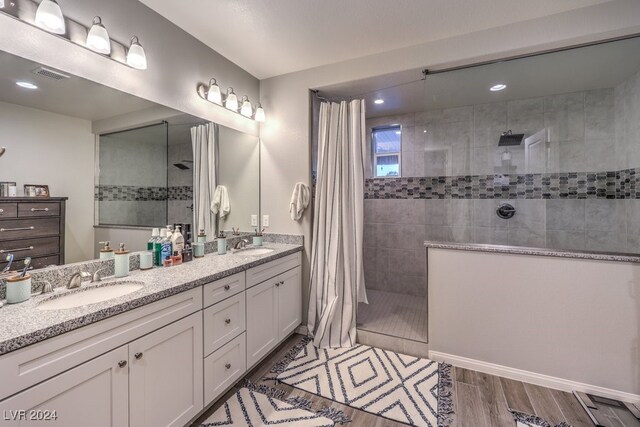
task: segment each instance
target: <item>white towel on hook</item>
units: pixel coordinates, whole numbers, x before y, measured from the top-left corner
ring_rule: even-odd
[[[221,185],[218,185],[215,190],[212,201],[211,206],[211,211],[215,214],[219,213],[219,217],[222,218],[226,216],[230,211],[230,206],[228,194],[226,187]]]
[[[310,200],[310,188],[305,184],[300,182],[295,184],[291,199],[289,211],[292,220],[298,221],[302,217],[304,210],[308,207]]]

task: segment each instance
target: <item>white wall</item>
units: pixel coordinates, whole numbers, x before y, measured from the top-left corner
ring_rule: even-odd
[[[480,361],[629,393],[640,395],[640,265],[625,263],[507,254],[497,254],[451,250],[428,249],[429,351]]]
[[[617,0],[599,5],[462,36],[446,39],[280,76],[261,81],[260,88],[262,105],[267,113],[267,121],[261,125],[260,135],[263,142],[261,156],[262,213],[270,215],[272,232],[305,234],[304,278],[308,276],[311,229],[310,213],[305,214],[301,222],[291,221],[288,212],[290,195],[294,184],[298,181],[310,183],[309,141],[310,137],[309,89],[411,69],[418,70],[423,67],[434,69],[535,52],[628,34],[639,33],[640,2],[633,0]],[[307,296],[305,291],[303,298],[306,313]]]
[[[258,128],[255,122],[201,99],[196,92],[197,83],[207,83],[214,76],[223,87],[232,86],[239,96],[246,94],[253,101],[258,99],[260,81],[138,1],[124,0],[66,0],[61,6],[66,17],[88,26],[97,14],[101,17],[112,38],[127,45],[132,35],[137,35],[145,49],[148,61],[148,69],[144,71],[136,70],[102,57],[95,53],[4,14],[0,14],[0,49],[8,52],[57,69],[160,104],[237,129],[257,135]]]
[[[22,106],[0,102],[0,146],[5,146],[7,150],[0,160],[0,181],[17,181],[18,195],[22,195],[23,184],[48,184],[52,195],[69,197],[66,207],[66,233],[65,252],[67,264],[93,258],[94,168],[94,136],[91,132],[91,122]]]

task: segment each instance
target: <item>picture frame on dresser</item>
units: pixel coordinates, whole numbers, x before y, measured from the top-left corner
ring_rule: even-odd
[[[24,184],[24,195],[28,197],[39,197],[46,198],[50,197],[49,185]]]

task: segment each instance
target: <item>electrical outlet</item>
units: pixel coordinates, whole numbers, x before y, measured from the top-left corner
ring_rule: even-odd
[[[269,227],[269,215],[263,215],[263,219],[262,224],[263,227]]]
[[[251,226],[256,227],[258,226],[258,215],[251,215]]]

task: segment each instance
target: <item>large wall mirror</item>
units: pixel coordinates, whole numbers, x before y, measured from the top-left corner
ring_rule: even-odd
[[[34,268],[89,260],[97,257],[100,242],[108,240],[115,246],[123,241],[130,250],[144,250],[154,227],[164,227],[168,224],[189,224],[194,235],[198,228],[206,228],[209,241],[213,239],[218,231],[234,228],[250,232],[251,215],[259,215],[259,138],[136,97],[4,52],[0,52],[0,216],[0,258],[0,270],[4,265],[4,255],[13,252],[18,268],[25,257],[32,257]],[[214,200],[223,200],[217,214],[210,211]],[[224,199],[215,199],[222,189]]]

